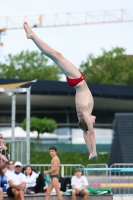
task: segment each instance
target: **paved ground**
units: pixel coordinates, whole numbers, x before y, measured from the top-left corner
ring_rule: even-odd
[[[131,196],[120,196],[114,195],[113,198],[113,200],[133,200],[133,195]]]

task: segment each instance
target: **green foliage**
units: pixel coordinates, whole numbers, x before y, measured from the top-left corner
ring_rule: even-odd
[[[102,55],[95,59],[93,55],[92,54],[88,56],[86,61],[82,62],[82,63],[80,66],[80,70],[83,74],[84,77],[86,81],[94,83],[114,84],[129,85],[133,85],[133,56],[129,56],[125,55],[125,49],[116,47],[118,48],[113,48],[113,49],[109,51],[104,51],[106,50],[102,49]]]
[[[31,131],[35,131],[40,132],[41,126],[41,119],[36,117],[31,117],[30,120],[30,129]],[[25,118],[21,125],[21,126],[25,131],[26,129],[26,120]]]
[[[5,62],[3,65],[1,62],[0,67],[0,78],[11,78],[30,79],[51,80],[59,80],[62,73],[54,63],[51,65],[48,64],[49,60],[47,57],[37,51],[33,51],[29,52],[27,49],[27,51],[23,51],[16,55],[12,55],[10,54],[6,57]]]
[[[42,133],[46,132],[50,133],[54,131],[57,127],[56,121],[53,119],[49,119],[45,117],[46,118],[41,119],[41,123],[42,123],[40,132]]]
[[[57,127],[56,121],[54,119],[50,119],[46,118],[46,117],[42,119],[35,117],[31,117],[30,120],[30,130],[33,131],[37,131],[38,133],[38,139],[39,137],[40,132],[41,134],[45,132],[52,133]],[[26,120],[25,118],[21,125],[21,126],[25,131],[26,129]]]
[[[97,160],[93,160],[89,161],[88,158],[88,153],[71,152],[59,152],[57,153],[60,159],[62,165],[63,164],[81,164],[85,166],[88,164],[104,163],[108,163],[108,159],[109,155],[108,153],[104,154],[99,154],[98,158]],[[51,158],[49,154],[49,152],[43,152],[31,151],[31,164],[50,164],[51,162]]]

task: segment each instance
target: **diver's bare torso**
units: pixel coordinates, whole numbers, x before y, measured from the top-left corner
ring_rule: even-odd
[[[83,114],[87,112],[89,115],[90,117],[93,109],[94,103],[92,95],[85,81],[83,81],[81,82],[77,85],[75,87],[76,90],[75,101],[77,113],[78,120],[79,119],[83,118]],[[83,88],[85,89],[82,89]]]
[[[50,174],[52,175],[59,174],[60,168],[60,161],[58,157],[59,156],[56,156],[52,158],[51,165],[51,169],[53,169],[55,164],[55,162],[57,167],[56,171],[53,171],[55,172]]]

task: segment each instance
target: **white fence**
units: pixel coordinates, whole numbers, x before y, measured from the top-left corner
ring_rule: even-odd
[[[60,173],[62,177],[70,177],[74,175],[74,172],[75,168],[82,168],[83,170],[84,166],[80,164],[61,164],[60,167]],[[51,164],[31,164],[31,166],[39,172],[43,173],[44,170],[49,170],[51,168]],[[25,166],[24,164],[23,166]]]

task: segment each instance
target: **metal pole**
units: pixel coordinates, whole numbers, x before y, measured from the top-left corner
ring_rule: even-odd
[[[15,123],[16,109],[16,95],[13,94],[12,97],[12,118],[10,119],[12,119],[11,123],[12,127],[12,151],[11,155],[13,160],[15,160]]]
[[[26,96],[26,128],[27,140],[26,138],[27,144],[27,151],[26,164],[30,164],[30,97],[31,87],[27,89]]]
[[[64,165],[62,165],[61,168],[61,176],[64,177]]]

